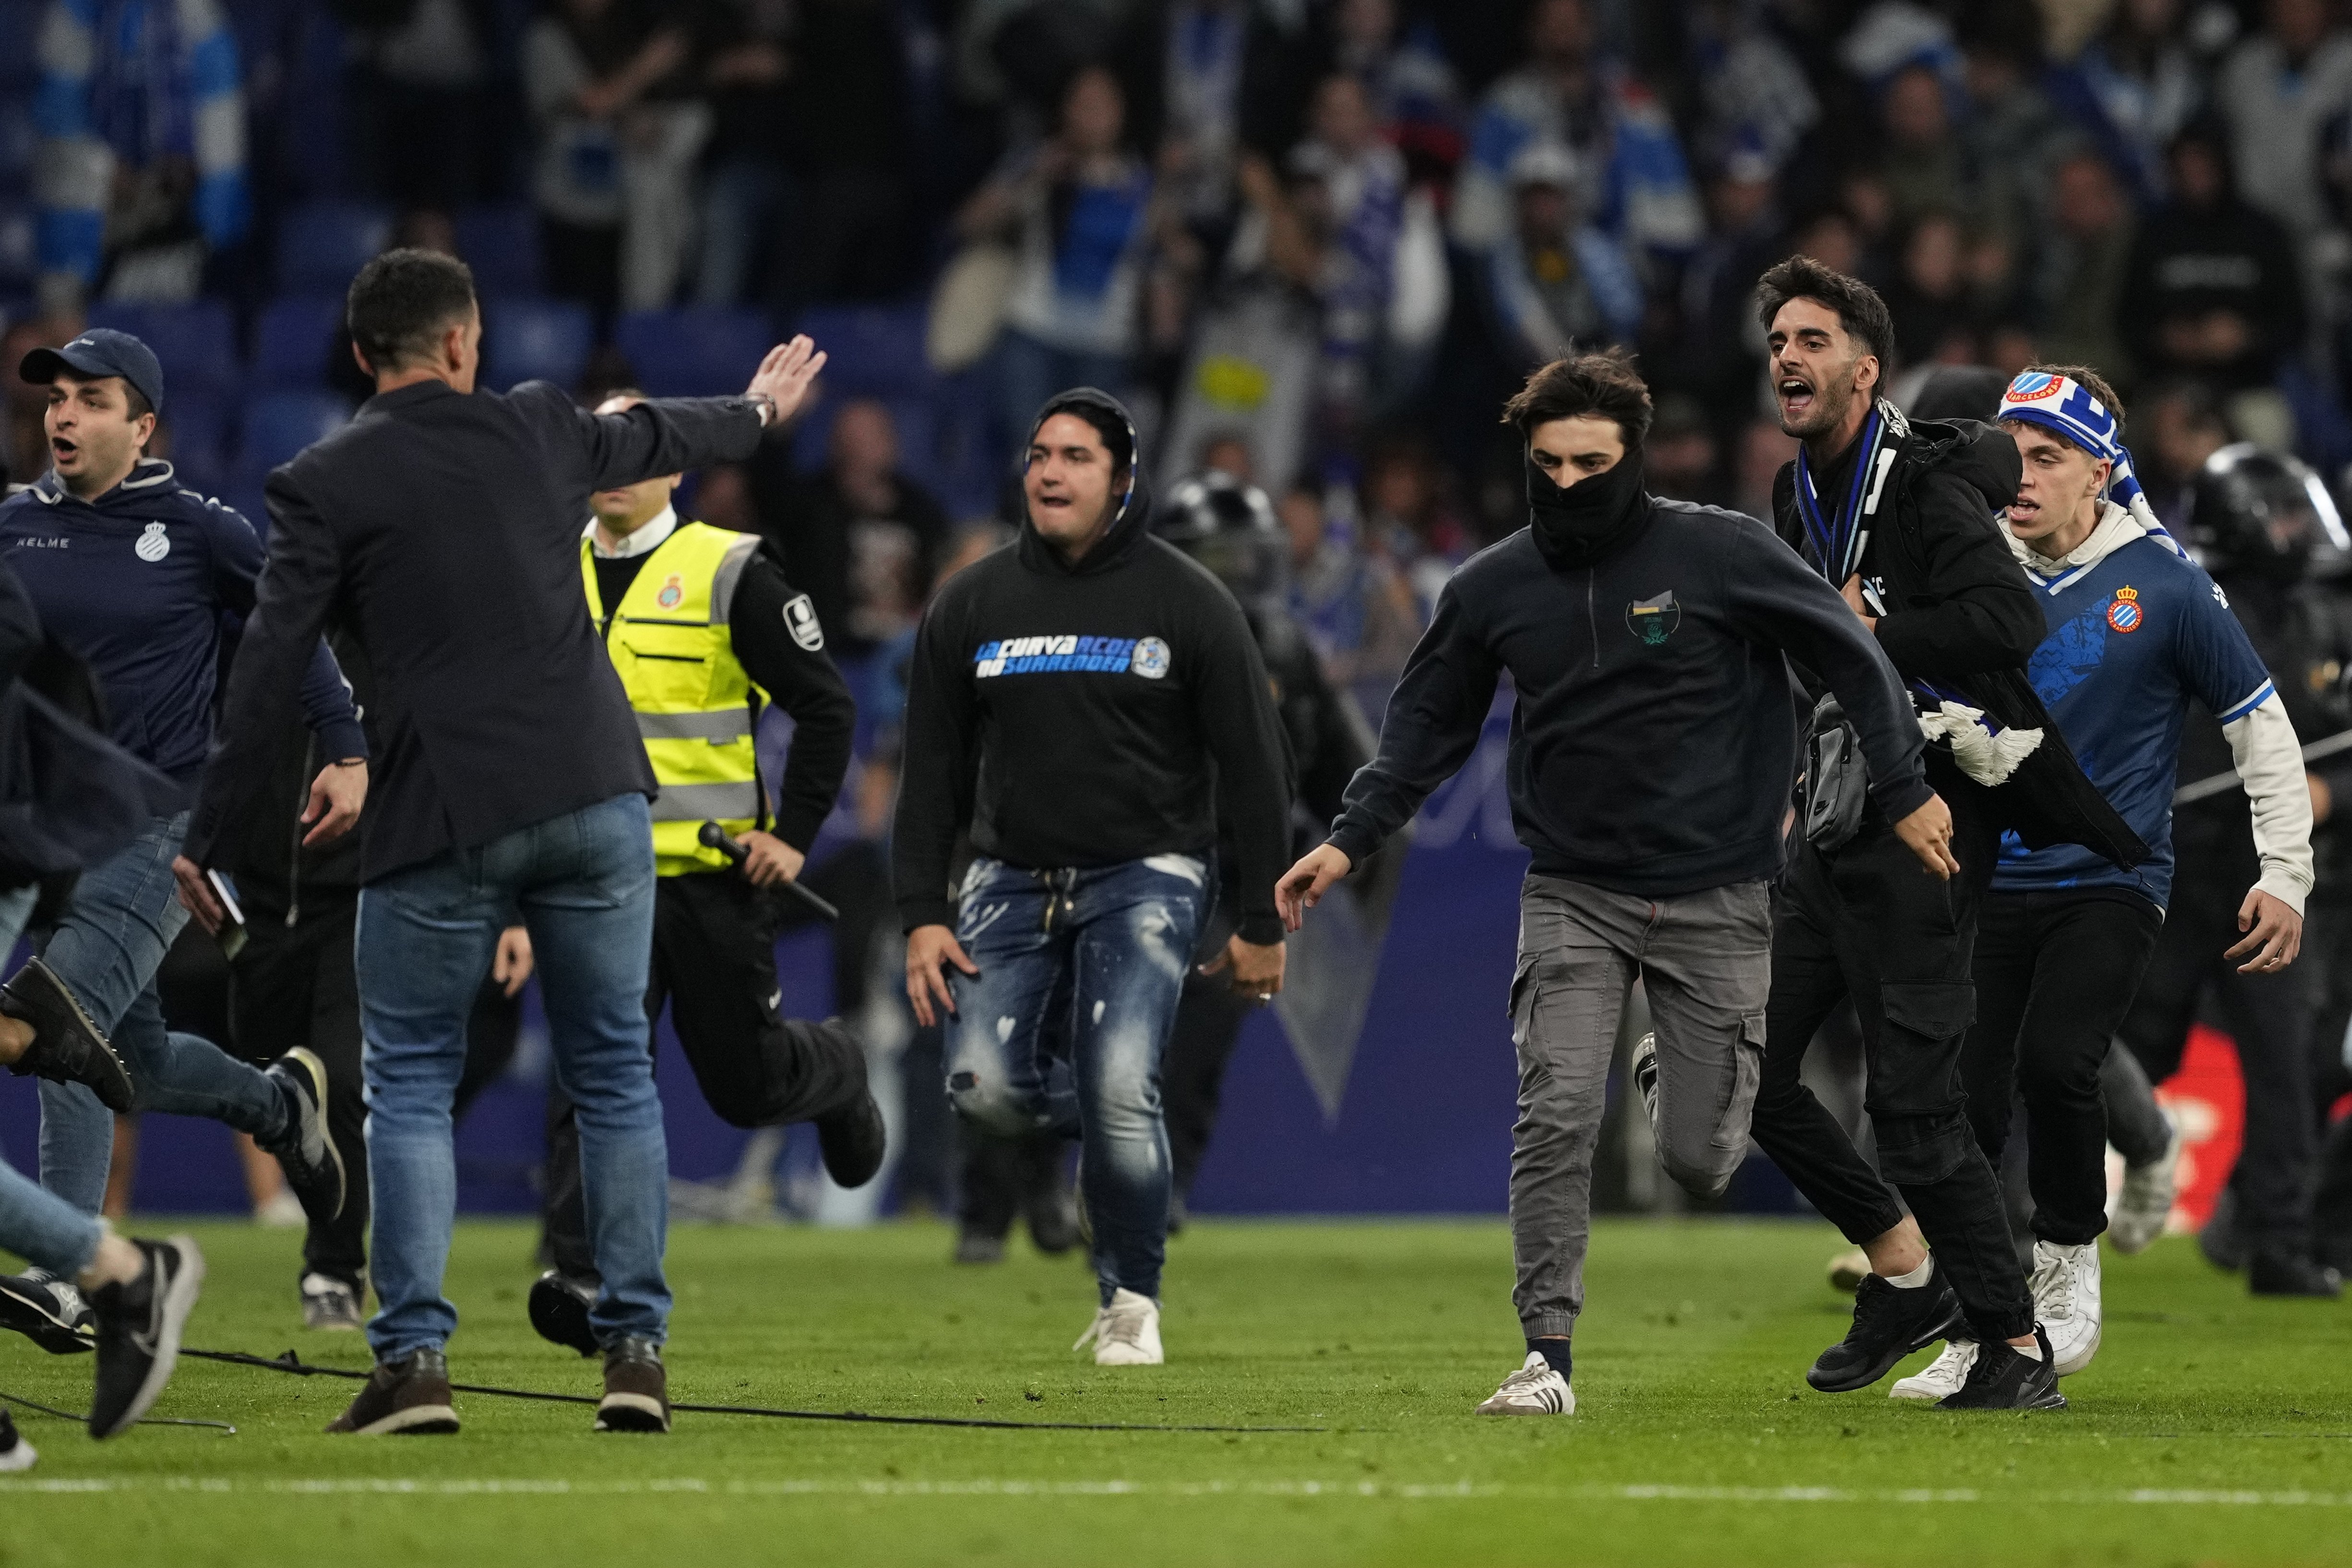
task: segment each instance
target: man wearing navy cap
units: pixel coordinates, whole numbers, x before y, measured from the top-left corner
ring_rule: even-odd
[[[207,756],[224,625],[251,612],[263,555],[257,534],[238,513],[178,485],[169,464],[142,455],[164,397],[162,367],[144,343],[121,331],[92,329],[58,349],[36,349],[19,365],[24,381],[49,387],[45,421],[52,468],[0,507],[0,546],[54,639],[88,665],[102,695],[113,739],[169,777],[192,786]],[[10,982],[10,994],[51,1010],[79,1014],[89,1029],[112,1038],[131,1090],[113,1108],[209,1116],[249,1134],[280,1160],[306,1208],[330,1216],[342,1205],[343,1170],[324,1129],[325,1071],[316,1055],[299,1048],[260,1071],[198,1037],[167,1031],[154,984],[155,969],[185,922],[171,868],[188,824],[185,809],[157,817],[126,849],[84,873],[58,920],[35,936],[42,953]],[[322,643],[311,653],[304,691],[306,716],[331,764],[319,774],[304,819],[313,842],[338,837],[355,822],[366,795],[366,742],[340,671]],[[43,1185],[87,1214],[100,1211],[112,1147],[111,1111],[86,1082],[43,1082],[40,1166]],[[73,1333],[88,1313],[72,1282],[37,1272],[0,1281],[0,1322],[61,1351],[83,1347]]]

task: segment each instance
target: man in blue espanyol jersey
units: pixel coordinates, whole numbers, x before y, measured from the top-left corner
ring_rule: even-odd
[[[2068,843],[2033,852],[2006,839],[1980,922],[1975,956],[1978,1013],[1962,1051],[1969,1117],[1979,1141],[1997,1167],[2019,1088],[2026,1104],[2034,1249],[2032,1291],[2062,1377],[2088,1365],[2101,1339],[2099,1234],[2106,1228],[2105,1136],[2099,1070],[2157,945],[2175,867],[2170,813],[2183,722],[2192,697],[2221,719],[2252,807],[2262,873],[2237,913],[2242,939],[2227,954],[2246,974],[2274,975],[2295,958],[2313,873],[2311,806],[2296,734],[2266,669],[2212,579],[2161,528],[2142,497],[2120,438],[2124,411],[2107,383],[2086,368],[2038,366],[2017,376],[2004,394],[1998,417],[2021,448],[2024,478],[2005,519],[2013,551],[2040,596],[2050,632],[2029,663],[2028,676],[2094,783],[2151,849],[2132,871]],[[1956,1338],[1927,1370],[1894,1385],[1895,1398],[1939,1399],[1963,1382],[1977,1346]]]
[[[95,329],[57,350],[37,349],[22,361],[20,376],[48,390],[49,473],[0,507],[0,546],[52,636],[89,667],[102,693],[114,741],[181,784],[193,784],[209,750],[224,626],[250,612],[264,553],[255,529],[236,512],[179,486],[169,464],[142,456],[164,394],[161,367],[151,350],[131,334]],[[305,1208],[330,1218],[342,1206],[343,1169],[325,1130],[326,1072],[318,1057],[299,1047],[259,1071],[198,1037],[167,1031],[154,984],[156,967],[190,915],[178,903],[172,866],[189,821],[185,807],[153,818],[130,846],[83,873],[57,924],[35,936],[43,953],[9,984],[49,997],[113,1040],[133,1092],[115,1107],[212,1117],[247,1134],[279,1159]],[[322,643],[305,681],[305,713],[327,758],[304,816],[311,843],[337,837],[355,823],[366,795],[366,744],[348,687]],[[86,1082],[42,1082],[41,1184],[87,1215],[101,1210],[114,1130],[110,1108]],[[0,1280],[0,1322],[61,1353],[89,1348],[77,1331],[89,1312],[72,1281],[37,1272]]]

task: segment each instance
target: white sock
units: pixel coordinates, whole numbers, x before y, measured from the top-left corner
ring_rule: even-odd
[[[2037,1339],[2035,1343],[2024,1345],[2012,1344],[2009,1347],[2021,1355],[2036,1362],[2041,1362],[2043,1358]]]
[[[1931,1256],[1912,1270],[1899,1275],[1883,1276],[1889,1283],[1899,1289],[1914,1289],[1923,1287],[1929,1282],[1933,1275],[1933,1260]]]

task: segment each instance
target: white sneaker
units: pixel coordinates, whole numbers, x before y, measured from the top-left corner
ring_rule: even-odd
[[[1634,1044],[1629,1058],[1629,1071],[1648,1119],[1655,1125],[1659,1091],[1659,1072],[1655,1035],[1653,1031],[1644,1033]]]
[[[1896,1381],[1890,1390],[1890,1398],[1934,1404],[1959,1390],[1963,1385],[1979,1353],[1976,1342],[1955,1338],[1946,1342],[1943,1351],[1932,1364],[1921,1372]]]
[[[2120,1189],[2110,1203],[2108,1239],[2120,1253],[2133,1254],[2142,1251],[2165,1232],[2176,1196],[2176,1176],[2184,1141],[2178,1128],[2173,1126],[2166,1150],[2157,1159],[2141,1166],[2126,1165]]]
[[[355,1331],[364,1327],[365,1318],[359,1291],[341,1281],[315,1272],[303,1274],[299,1285],[306,1328],[320,1331]]]
[[[1160,1331],[1160,1305],[1156,1301],[1119,1287],[1108,1304],[1100,1308],[1087,1329],[1072,1346],[1075,1352],[1093,1343],[1097,1365],[1162,1365],[1164,1355]]]
[[[299,1200],[289,1187],[281,1186],[272,1198],[254,1210],[254,1219],[257,1224],[267,1228],[300,1228],[307,1226],[308,1220]]]
[[[2077,1374],[2089,1364],[2100,1345],[2102,1322],[2101,1267],[2096,1241],[2069,1247],[2037,1239],[2031,1283],[2038,1318],[2048,1335],[2057,1376]]]
[[[1496,1416],[1570,1415],[1575,1410],[1575,1396],[1570,1385],[1539,1352],[1529,1351],[1524,1364],[1503,1379],[1496,1394],[1476,1407],[1476,1414]]]

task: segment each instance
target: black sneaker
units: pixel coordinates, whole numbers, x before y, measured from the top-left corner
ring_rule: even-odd
[[[584,1357],[596,1355],[600,1348],[590,1322],[590,1312],[599,1294],[599,1283],[570,1277],[551,1269],[538,1278],[530,1291],[527,1304],[530,1320],[537,1334],[551,1343],[572,1349]]]
[[[2336,1299],[2342,1293],[2342,1278],[2336,1270],[2322,1265],[2304,1253],[2276,1249],[2263,1249],[2252,1252],[2248,1262],[2249,1289],[2254,1295]]]
[[[31,1045],[7,1070],[16,1076],[34,1076],[62,1082],[79,1082],[90,1087],[108,1110],[125,1115],[133,1110],[133,1087],[126,1067],[105,1035],[58,977],[38,957],[30,959],[0,990],[0,1013],[30,1023],[35,1033]]]
[[[960,1228],[951,1260],[956,1263],[967,1265],[992,1265],[1003,1262],[1006,1254],[1006,1239],[1004,1236],[971,1228]]]
[[[659,1347],[650,1339],[632,1336],[619,1339],[604,1351],[604,1394],[599,1405],[593,1429],[599,1432],[667,1433],[670,1428],[671,1416]]]
[[[313,1223],[331,1223],[341,1215],[345,1201],[346,1173],[342,1158],[328,1131],[325,1108],[329,1080],[323,1061],[307,1048],[293,1048],[271,1064],[265,1071],[289,1103],[288,1127],[279,1139],[262,1147],[279,1160],[289,1186]]]
[[[1081,1241],[1080,1208],[1075,1186],[1063,1179],[1060,1140],[1054,1140],[1051,1157],[1044,1162],[1041,1176],[1023,1194],[1023,1216],[1034,1245],[1045,1255],[1058,1257],[1069,1251]],[[1180,1228],[1175,1221],[1175,1201],[1171,1194],[1171,1232]]]
[[[2003,1340],[1981,1344],[1961,1388],[1937,1402],[1937,1409],[2064,1409],[2068,1400],[2058,1391],[2055,1356],[2046,1333],[2037,1323],[2033,1333],[2041,1354],[2039,1361],[2025,1355]]]
[[[54,1354],[84,1354],[94,1348],[89,1331],[93,1314],[76,1286],[36,1268],[20,1276],[0,1276],[0,1326],[27,1335],[43,1349]]]
[[[379,1363],[347,1409],[324,1429],[329,1434],[377,1435],[445,1435],[457,1433],[461,1427],[453,1405],[446,1358],[441,1349],[421,1348],[396,1361]]]
[[[843,1188],[857,1188],[871,1181],[882,1166],[887,1151],[887,1129],[880,1109],[870,1092],[861,1091],[850,1105],[819,1118],[815,1123],[824,1166],[832,1180]],[[835,1029],[842,1027],[829,1021],[820,1028]]]
[[[1962,1326],[1965,1319],[1958,1299],[1937,1270],[1925,1286],[1902,1290],[1874,1273],[1865,1278],[1856,1291],[1853,1325],[1845,1338],[1823,1352],[1805,1375],[1810,1385],[1823,1392],[1851,1392],[1874,1385],[1904,1358],[1944,1338]]]
[[[128,1429],[150,1408],[170,1379],[176,1362],[184,1325],[196,1300],[205,1270],[203,1256],[192,1238],[178,1235],[163,1241],[133,1240],[146,1260],[141,1273],[130,1282],[110,1284],[90,1292],[97,1361],[89,1429],[93,1438],[108,1438]]]
[[[2199,1229],[2197,1237],[2200,1251],[2214,1267],[2234,1273],[2248,1266],[2252,1248],[2240,1222],[2240,1210],[2235,1193],[2225,1186],[2217,1198],[2205,1224]]]

